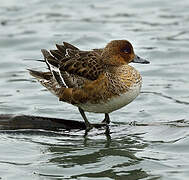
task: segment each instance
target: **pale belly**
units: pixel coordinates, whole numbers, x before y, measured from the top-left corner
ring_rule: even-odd
[[[105,102],[103,102],[96,104],[89,103],[81,104],[77,105],[80,107],[85,111],[89,112],[102,113],[109,113],[121,108],[133,101],[139,94],[140,93],[141,85],[140,84],[133,86],[129,91],[125,92],[125,93],[115,97],[110,98],[109,100],[104,103]]]

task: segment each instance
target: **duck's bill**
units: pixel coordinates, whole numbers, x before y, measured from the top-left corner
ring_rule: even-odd
[[[140,56],[135,55],[135,57],[132,62],[135,63],[147,64],[151,63],[150,62],[144,59],[139,57]]]

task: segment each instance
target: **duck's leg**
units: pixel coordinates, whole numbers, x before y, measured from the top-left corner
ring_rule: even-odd
[[[105,113],[105,117],[103,121],[102,122],[103,125],[105,122],[106,126],[106,130],[105,133],[107,137],[108,138],[112,138],[110,136],[110,132],[108,124],[110,123],[110,118],[108,113]]]
[[[107,124],[107,126],[110,122],[110,118],[108,113],[105,113],[105,117],[103,121],[101,122]]]
[[[88,120],[85,114],[84,110],[79,107],[78,108],[78,109],[81,115],[85,122],[86,128],[85,135],[85,137],[88,133],[93,127]]]
[[[105,113],[105,118],[102,122],[102,124],[91,124],[88,120],[83,109],[79,107],[78,106],[79,111],[85,122],[86,128],[84,137],[86,137],[88,133],[93,127],[97,127],[97,128],[99,127],[106,126],[106,130],[105,133],[107,137],[110,137],[110,133],[108,123],[109,125],[110,121],[109,114],[107,113]]]

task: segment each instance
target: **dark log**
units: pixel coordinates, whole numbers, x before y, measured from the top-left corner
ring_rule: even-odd
[[[84,122],[72,120],[68,120],[56,118],[42,117],[38,116],[20,115],[4,114],[0,114],[0,130],[8,130],[27,129],[36,129],[53,130],[57,130],[64,129],[68,130],[75,129],[86,129]]]

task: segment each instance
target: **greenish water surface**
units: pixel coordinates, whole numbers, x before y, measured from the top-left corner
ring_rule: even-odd
[[[0,11],[0,114],[19,114],[36,115],[69,119],[82,120],[76,107],[60,102],[29,75],[26,68],[44,69],[45,65],[39,62],[23,60],[27,58],[42,58],[40,48],[53,49],[55,43],[69,42],[83,49],[100,48],[105,46],[108,41],[115,39],[127,39],[133,44],[136,54],[151,61],[150,65],[140,65],[133,64],[141,73],[143,77],[143,86],[141,95],[133,102],[127,106],[111,114],[111,139],[107,139],[103,130],[94,129],[89,134],[87,138],[83,138],[84,130],[63,131],[56,132],[42,130],[20,130],[5,132],[0,132],[0,179],[13,180],[53,179],[106,180],[114,179],[133,180],[139,179],[148,180],[162,179],[167,180],[189,180],[189,174],[189,54],[189,1],[140,0],[126,1],[122,0],[98,1],[66,0],[62,1],[38,0],[29,1],[19,0],[1,0]],[[87,115],[92,122],[100,122],[104,115],[91,114]]]

